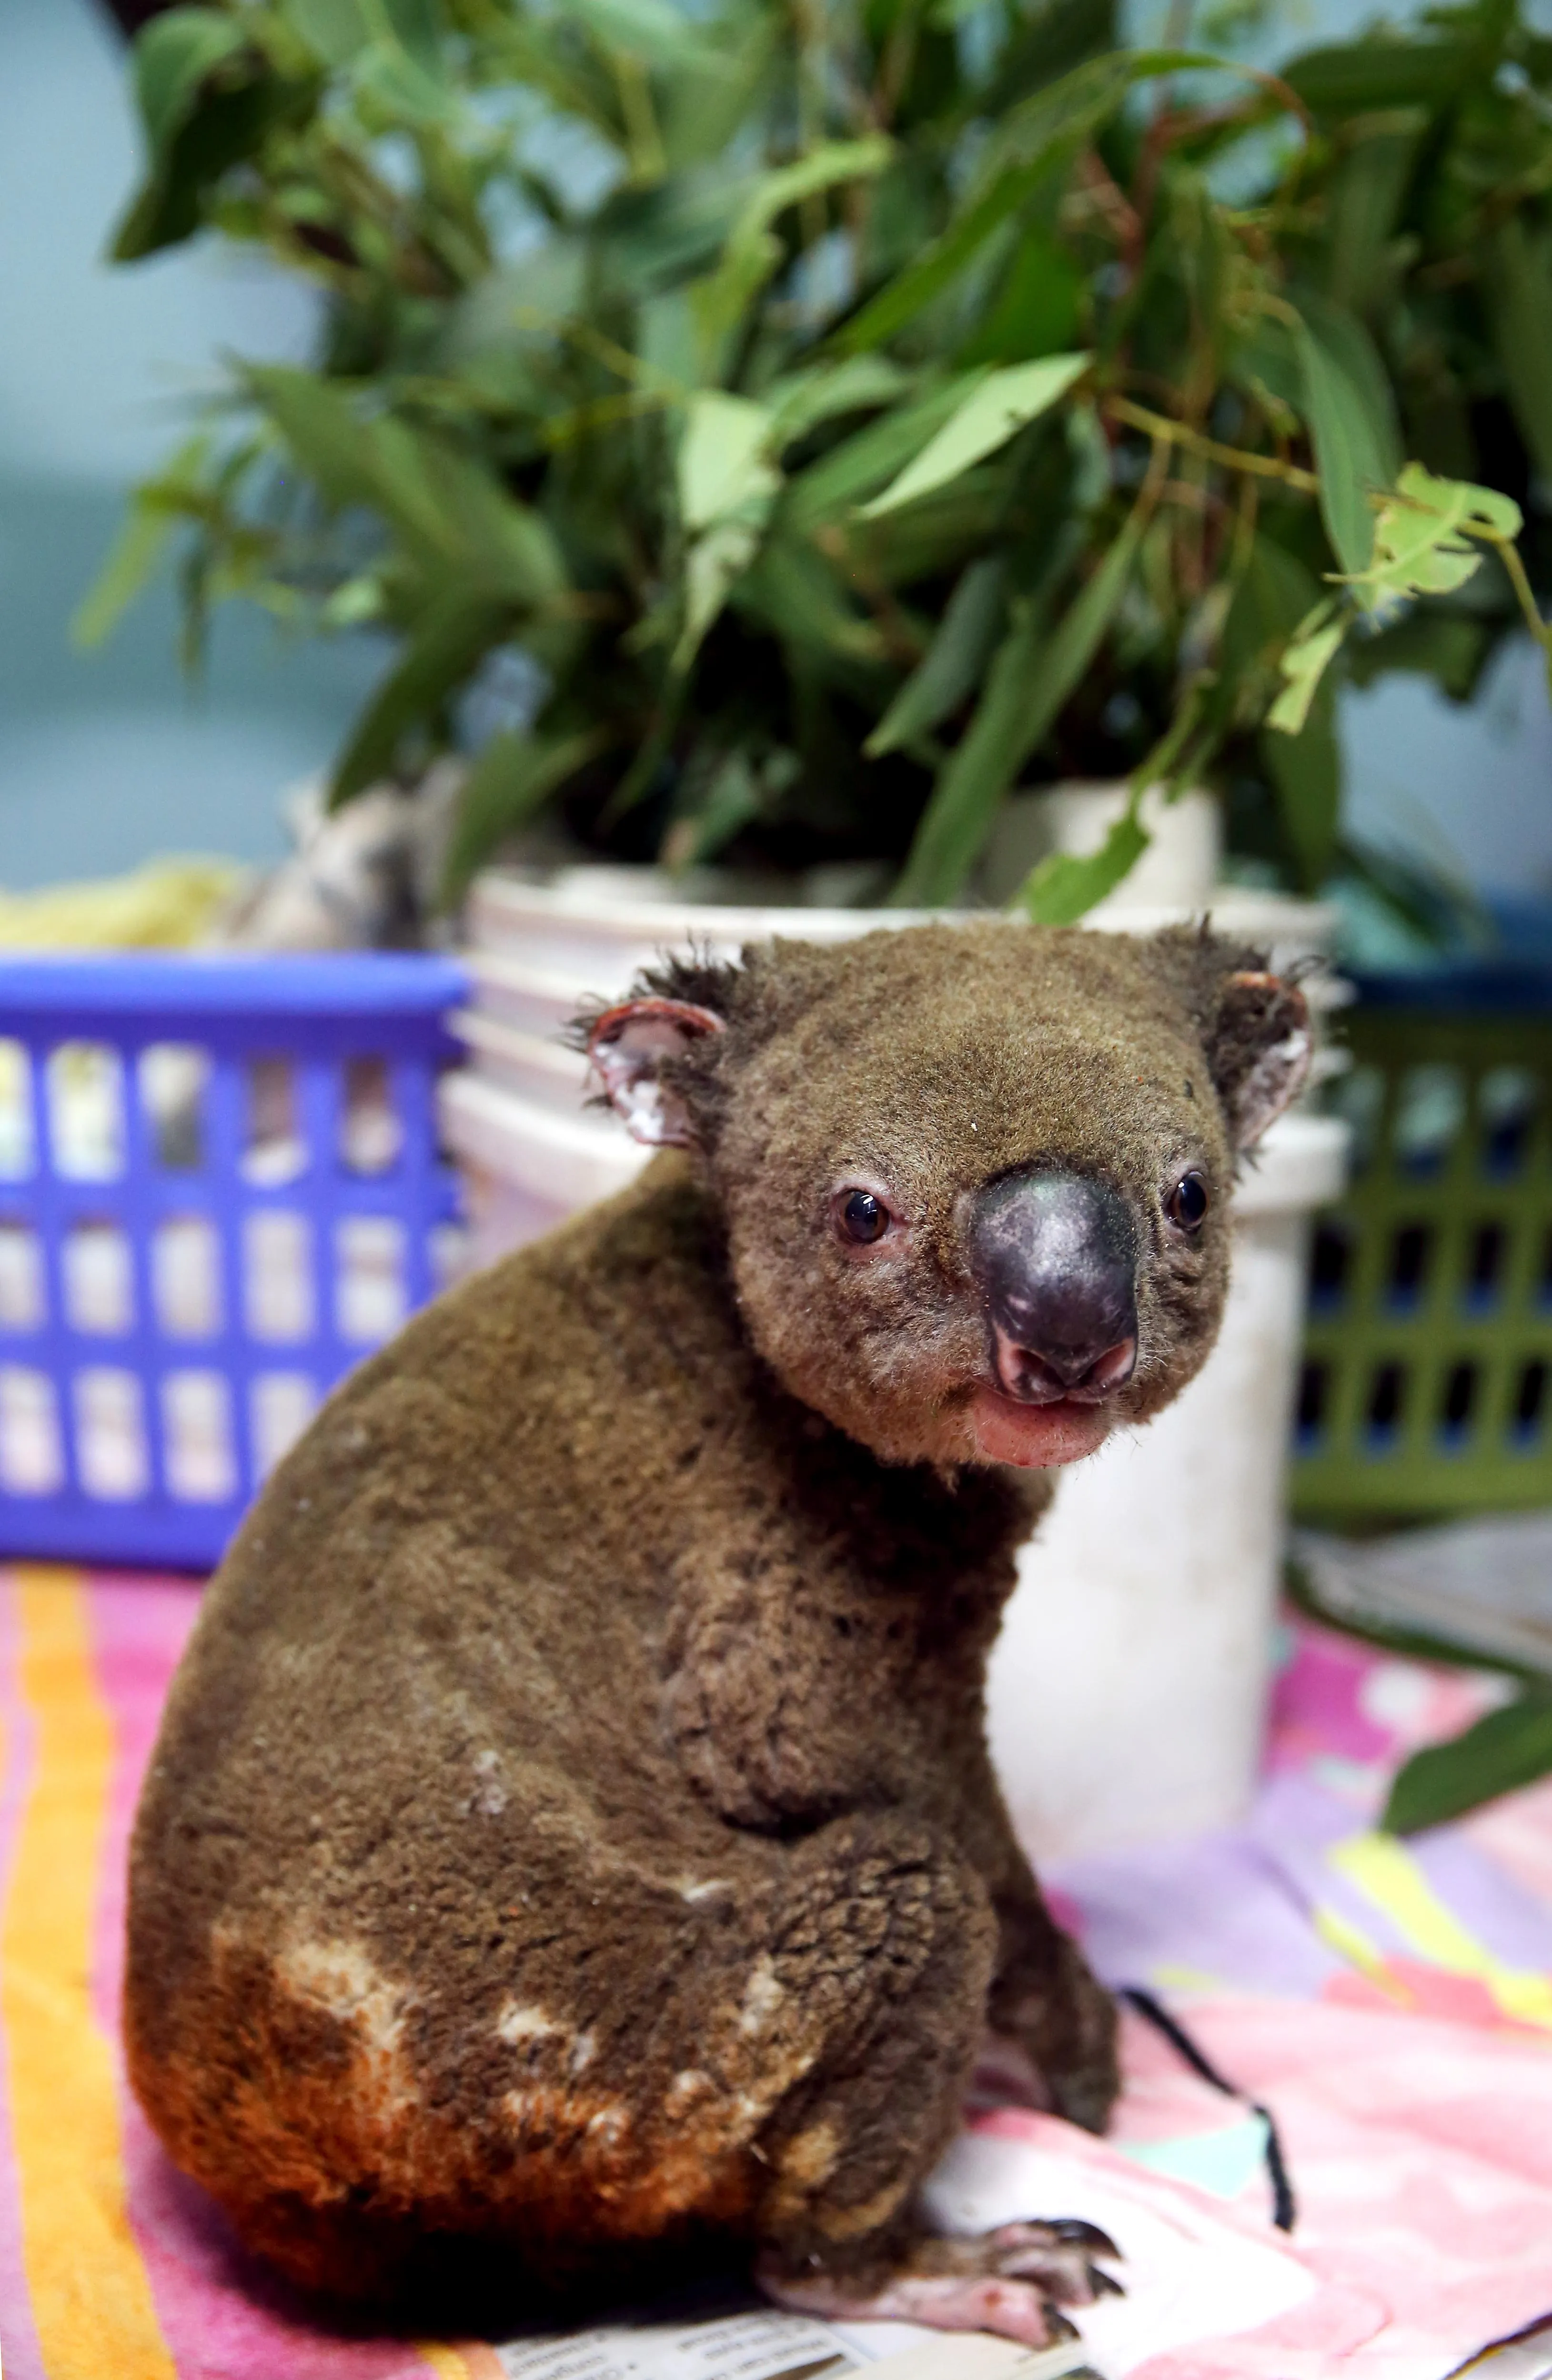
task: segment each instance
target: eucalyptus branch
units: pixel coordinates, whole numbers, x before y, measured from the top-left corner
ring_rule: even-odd
[[[1317,493],[1320,482],[1315,474],[1278,458],[1227,445],[1166,416],[1159,415],[1120,395],[1111,395],[1101,401],[1105,417],[1146,432],[1152,439],[1181,446],[1190,453],[1239,473],[1279,480],[1301,492]]]
[[[1482,525],[1472,523],[1467,525],[1467,533],[1492,547],[1497,553],[1509,577],[1529,632],[1552,660],[1552,625],[1542,614],[1513,537]]]

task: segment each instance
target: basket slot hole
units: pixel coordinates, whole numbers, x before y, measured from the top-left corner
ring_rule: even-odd
[[[438,1293],[460,1281],[470,1267],[470,1235],[463,1223],[446,1221],[432,1226],[426,1238],[430,1273],[434,1292]]]
[[[244,1148],[239,1169],[245,1180],[260,1187],[281,1187],[297,1179],[308,1169],[309,1152],[302,1128],[296,1070],[288,1058],[275,1056],[256,1058],[247,1068]]]
[[[255,1475],[261,1479],[269,1474],[300,1438],[318,1405],[312,1380],[298,1373],[275,1372],[258,1375],[253,1381],[250,1393],[250,1423]]]
[[[1392,1147],[1399,1167],[1413,1176],[1431,1176],[1442,1172],[1460,1133],[1467,1111],[1464,1075],[1458,1066],[1432,1063],[1412,1066],[1400,1077],[1391,1135]]]
[[[1525,1163],[1540,1097],[1540,1083],[1536,1075],[1523,1067],[1503,1066],[1486,1071],[1479,1084],[1477,1098],[1482,1137],[1482,1160],[1485,1172],[1496,1179],[1509,1179],[1521,1171]]]
[[[55,1382],[42,1371],[20,1366],[0,1366],[0,1487],[14,1496],[37,1496],[56,1493],[64,1483],[64,1457]]]
[[[212,1221],[202,1214],[170,1216],[155,1227],[151,1243],[152,1290],[159,1330],[168,1338],[196,1341],[216,1336],[224,1326],[219,1236]]]
[[[211,1071],[210,1054],[197,1044],[163,1042],[150,1045],[140,1053],[138,1068],[138,1088],[141,1113],[147,1126],[147,1140],[155,1163],[164,1171],[182,1172],[200,1170],[208,1160],[206,1101]]]
[[[1367,1421],[1370,1437],[1382,1443],[1393,1439],[1400,1427],[1404,1402],[1405,1378],[1402,1366],[1396,1362],[1387,1362],[1376,1366],[1371,1378],[1367,1408]]]
[[[0,1330],[25,1331],[42,1329],[46,1314],[42,1252],[37,1232],[27,1223],[0,1220]]]
[[[1468,1302],[1475,1308],[1485,1309],[1496,1302],[1501,1291],[1508,1247],[1508,1237],[1500,1223],[1486,1222],[1478,1226],[1473,1235],[1470,1251],[1467,1287]]]
[[[1316,1227],[1311,1256],[1310,1288],[1311,1304],[1317,1311],[1329,1312],[1342,1305],[1347,1293],[1352,1256],[1352,1235],[1340,1224],[1325,1219]]]
[[[404,1129],[395,1101],[388,1061],[378,1056],[351,1059],[345,1068],[345,1094],[340,1114],[338,1156],[345,1170],[358,1176],[375,1177],[390,1172],[399,1160],[404,1145]]]
[[[250,1337],[266,1343],[296,1343],[311,1339],[317,1327],[313,1282],[310,1228],[307,1216],[283,1208],[252,1212],[246,1220],[243,1237],[243,1281],[245,1322]]]
[[[1461,1361],[1452,1366],[1447,1377],[1440,1412],[1440,1426],[1443,1436],[1451,1443],[1459,1443],[1469,1435],[1476,1405],[1479,1383],[1479,1366],[1473,1361]]]
[[[1430,1227],[1421,1224],[1410,1224],[1398,1228],[1391,1242],[1388,1293],[1391,1307],[1407,1308],[1416,1306],[1424,1293],[1433,1249],[1434,1234]]]
[[[72,1225],[65,1235],[61,1250],[62,1292],[67,1321],[72,1330],[91,1336],[123,1336],[134,1328],[134,1300],[131,1248],[127,1236],[116,1223],[105,1220],[85,1220]]]
[[[352,1344],[378,1344],[401,1327],[407,1312],[405,1231],[394,1218],[359,1215],[343,1219],[337,1227],[335,1245],[336,1274],[335,1282],[336,1327],[340,1337]]]
[[[1325,1362],[1306,1361],[1302,1367],[1296,1410],[1296,1432],[1300,1445],[1308,1449],[1317,1443],[1324,1431],[1329,1393],[1329,1367]]]
[[[123,1062],[119,1051],[109,1044],[78,1040],[59,1044],[50,1052],[45,1070],[50,1148],[55,1172],[64,1179],[99,1182],[119,1178],[125,1170],[125,1111]]]
[[[1348,1125],[1351,1135],[1350,1167],[1354,1175],[1361,1174],[1372,1163],[1378,1145],[1385,1103],[1387,1077],[1383,1070],[1372,1064],[1357,1064],[1335,1081],[1329,1094],[1332,1108]]]
[[[1547,1399],[1548,1366],[1543,1359],[1532,1359],[1522,1366],[1516,1385],[1512,1434],[1522,1443],[1539,1436],[1545,1417]]]
[[[83,1492],[96,1500],[127,1502],[143,1497],[149,1484],[149,1456],[140,1381],[134,1373],[119,1367],[95,1366],[79,1372],[73,1382],[77,1469]]]
[[[19,1039],[0,1037],[0,1180],[14,1181],[28,1179],[36,1172],[37,1158],[30,1068],[28,1049]]]
[[[178,1501],[214,1503],[230,1500],[236,1490],[229,1388],[224,1376],[212,1370],[186,1370],[167,1374],[162,1384],[162,1411],[165,1472],[169,1493]]]

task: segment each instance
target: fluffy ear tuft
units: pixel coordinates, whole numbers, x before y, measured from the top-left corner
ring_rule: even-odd
[[[1146,945],[1152,964],[1184,1007],[1198,1036],[1236,1148],[1247,1150],[1298,1093],[1307,1077],[1314,1049],[1308,1005],[1297,983],[1268,972],[1263,953],[1212,932],[1205,926],[1166,928]]]
[[[1261,970],[1240,969],[1224,978],[1207,1050],[1209,1061],[1236,1148],[1248,1149],[1299,1093],[1308,1075],[1314,1047],[1307,1002],[1297,985]]]
[[[645,995],[611,1008],[589,1022],[587,1049],[589,1064],[608,1099],[636,1139],[649,1146],[688,1146],[695,1137],[685,1100],[661,1075],[665,1062],[680,1056],[707,1036],[725,1031],[724,1020],[710,1010],[689,1002]]]

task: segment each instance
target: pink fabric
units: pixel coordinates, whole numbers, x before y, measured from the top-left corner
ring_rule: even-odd
[[[1254,2335],[1160,2357],[1142,2367],[1148,2380],[1314,2380],[1338,2371],[1358,2380],[1438,2380],[1487,2342],[1552,2313],[1552,2051],[1541,2042],[1386,2010],[1215,1998],[1192,2005],[1190,2029],[1222,2070],[1274,2109],[1299,2198],[1299,2226],[1291,2244],[1322,2285],[1307,2304]],[[1128,2056],[1128,2101],[1146,2082],[1181,2092],[1166,2046],[1132,2037]],[[1128,2138],[1131,2120],[1123,2106],[1118,2138]]]

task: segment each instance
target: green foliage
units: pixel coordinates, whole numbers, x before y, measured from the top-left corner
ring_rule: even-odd
[[[266,249],[322,290],[325,328],[310,369],[235,368],[224,402],[146,489],[79,627],[99,637],[175,541],[194,650],[213,601],[246,596],[297,629],[382,638],[383,677],[334,765],[334,799],[460,746],[471,759],[448,876],[450,898],[501,838],[552,803],[584,844],[629,857],[886,861],[902,901],[957,898],[1009,790],[1068,774],[1231,783],[1255,793],[1291,882],[1318,886],[1340,834],[1335,686],[1399,666],[1467,691],[1492,652],[1552,575],[1539,513],[1515,544],[1533,473],[1552,474],[1552,55],[1520,0],[1467,0],[1295,58],[1280,83],[1199,52],[1124,49],[1112,0],[208,0],[152,20],[134,53],[146,172],[116,237],[126,261],[205,231]],[[1034,915],[1074,917],[1120,880],[1144,839],[1135,802],[1096,858],[1049,865],[1025,890]],[[1256,10],[1200,10],[1225,40]]]
[[[1454,1819],[1498,1796],[1535,1781],[1552,1772],[1552,1693],[1533,1686],[1503,1707],[1491,1711],[1456,1739],[1413,1755],[1400,1770],[1393,1783],[1382,1822],[1386,1830],[1404,1836]]]

